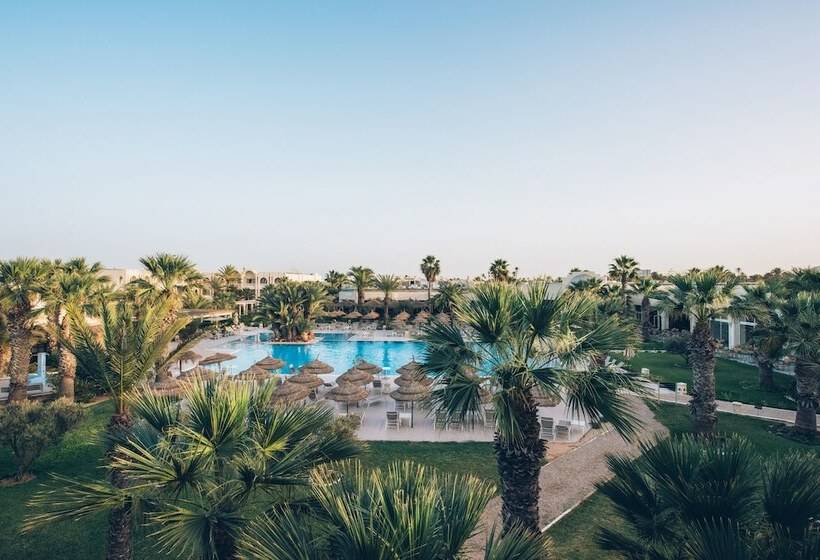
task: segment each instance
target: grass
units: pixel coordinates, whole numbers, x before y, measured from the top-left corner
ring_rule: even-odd
[[[715,365],[716,393],[718,399],[795,410],[796,406],[794,401],[787,396],[790,394],[793,377],[775,372],[776,391],[768,392],[759,387],[757,367],[718,358]],[[649,368],[653,380],[667,383],[686,382],[691,389],[691,369],[687,366],[683,356],[671,353],[656,353],[640,352],[629,361],[629,367],[636,372],[644,368]]]
[[[548,533],[554,541],[557,558],[572,558],[576,560],[610,560],[618,557],[600,549],[595,541],[595,537],[598,527],[605,526],[612,528],[622,526],[623,523],[608,500],[603,495],[595,493],[588,499],[550,529]],[[720,432],[739,434],[749,439],[761,455],[768,456],[793,450],[805,450],[820,454],[820,447],[806,445],[778,436],[771,432],[772,422],[749,417],[739,416],[726,413],[719,413],[718,428]],[[668,428],[672,434],[691,433],[691,422],[687,406],[668,403],[660,403],[656,412],[656,418]]]
[[[70,432],[60,445],[44,453],[34,466],[37,478],[31,482],[11,487],[0,487],[0,559],[45,560],[55,558],[55,551],[59,551],[59,557],[64,560],[92,560],[104,558],[107,518],[104,514],[79,522],[66,522],[38,530],[28,535],[19,535],[18,530],[26,515],[31,513],[27,505],[33,494],[41,488],[49,473],[58,473],[70,477],[101,478],[103,474],[100,467],[104,452],[101,436],[112,410],[108,402],[88,407],[88,414],[76,430]],[[496,484],[497,478],[492,443],[371,442],[360,459],[367,468],[381,468],[393,462],[412,458],[418,462],[448,472],[472,474]],[[169,557],[157,552],[144,535],[138,534],[135,543],[135,557],[140,560],[164,560]],[[15,472],[9,450],[0,449],[0,477]]]

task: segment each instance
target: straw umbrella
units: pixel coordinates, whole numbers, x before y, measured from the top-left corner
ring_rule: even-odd
[[[238,374],[235,378],[236,380],[245,381],[254,381],[263,382],[268,380],[274,376],[268,371],[256,365],[252,365],[252,366]]]
[[[316,359],[301,366],[300,370],[317,375],[324,374],[328,374],[334,371],[333,367],[317,359]]]
[[[378,313],[374,310],[373,310],[361,317],[364,320],[376,320],[380,317]]]
[[[433,380],[424,374],[420,364],[414,360],[397,369],[399,376],[393,382],[400,387],[415,383],[419,383],[424,386],[428,387],[433,384]]]
[[[198,366],[185,372],[179,376],[179,380],[192,380],[194,379],[202,381],[211,381],[217,379],[217,373],[212,370]]]
[[[444,324],[449,324],[450,322],[450,317],[447,313],[442,312],[436,315],[437,322],[438,321]]]
[[[364,360],[360,360],[354,367],[357,369],[362,370],[371,374],[376,375],[384,370],[377,365]]]
[[[430,314],[426,311],[423,310],[416,314],[415,318],[413,319],[413,323],[417,325],[424,323],[428,321],[430,317]]]
[[[202,359],[197,363],[201,366],[205,366],[214,364],[218,364],[235,359],[236,357],[235,355],[226,353],[220,353],[218,352]]]
[[[177,378],[169,377],[152,384],[150,388],[152,392],[159,395],[174,396],[178,396],[183,388],[183,383]]]
[[[422,373],[421,364],[412,357],[411,361],[395,370],[401,375],[407,374],[418,375]]]
[[[414,406],[415,402],[423,400],[429,395],[429,388],[426,386],[418,382],[410,382],[412,383],[402,385],[396,390],[390,393],[390,396],[397,402],[411,402],[411,428],[414,426]]]
[[[548,393],[542,388],[536,384],[531,390],[534,401],[538,406],[549,407],[554,407],[561,403],[561,396]]]
[[[343,316],[344,319],[351,320],[357,320],[362,318],[362,314],[355,310]]]
[[[182,353],[178,358],[178,362],[179,368],[178,370],[181,375],[182,372],[182,365],[183,361],[189,361],[196,362],[202,359],[202,356],[196,352],[192,350],[187,351]]]
[[[303,385],[291,383],[288,381],[283,382],[285,383],[280,384],[274,392],[272,398],[272,402],[275,404],[287,404],[303,400],[308,397],[310,390]]]
[[[396,315],[395,320],[400,321],[406,321],[410,318],[410,314],[403,310],[403,311]]]
[[[373,375],[364,370],[353,367],[337,378],[337,383],[350,383],[356,385],[365,386],[373,381]]]
[[[315,374],[303,369],[297,374],[288,377],[288,382],[298,384],[306,387],[311,390],[323,385],[324,381]]]
[[[255,363],[254,365],[266,370],[276,370],[280,369],[286,365],[284,361],[268,356]]]
[[[347,382],[342,381],[325,394],[325,398],[337,402],[342,402],[346,404],[346,413],[349,414],[349,405],[353,402],[357,403],[367,398],[368,394],[367,390],[362,386]]]

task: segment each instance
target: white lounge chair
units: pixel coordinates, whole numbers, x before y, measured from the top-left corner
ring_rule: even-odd
[[[553,418],[549,417],[540,417],[540,424],[541,428],[540,433],[540,439],[548,441],[551,441],[555,439],[554,424]]]
[[[392,429],[399,430],[399,419],[398,412],[394,411],[386,411],[386,429]]]

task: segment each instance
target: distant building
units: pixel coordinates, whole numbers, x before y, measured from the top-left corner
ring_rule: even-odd
[[[146,270],[140,269],[114,268],[104,268],[99,272],[100,276],[108,278],[114,290],[122,289],[125,285],[134,280],[142,278],[147,278],[151,275]]]

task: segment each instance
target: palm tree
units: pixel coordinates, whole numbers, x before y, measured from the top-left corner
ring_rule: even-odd
[[[491,279],[497,282],[509,282],[512,278],[509,269],[509,263],[503,259],[496,259],[490,264],[489,273]]]
[[[738,436],[731,436],[726,439],[703,439],[685,436],[641,444],[641,457],[609,456],[608,463],[614,478],[598,484],[601,493],[610,499],[623,523],[613,523],[601,530],[598,541],[604,549],[616,552],[621,558],[667,560],[700,560],[724,558],[751,560],[768,560],[776,558],[815,559],[820,549],[820,533],[814,520],[820,512],[820,459],[813,453],[794,453],[765,459],[759,469],[760,460],[750,442]]]
[[[131,430],[133,423],[130,408],[130,397],[136,388],[147,381],[157,365],[163,368],[162,357],[171,341],[188,322],[187,318],[178,318],[169,323],[167,318],[171,313],[172,301],[137,303],[122,299],[114,303],[100,303],[94,313],[100,317],[101,330],[89,325],[81,308],[71,304],[67,308],[72,334],[71,339],[61,339],[62,343],[73,353],[81,370],[99,386],[104,387],[112,399],[115,408],[106,429],[109,438],[113,441],[120,439]],[[107,558],[111,560],[126,560],[132,557],[133,500],[126,494],[130,477],[115,465],[110,471],[110,488],[107,504],[110,510],[107,549]],[[115,448],[108,454],[113,462],[120,456],[120,450]],[[74,502],[68,509],[79,514],[84,510]]]
[[[752,318],[756,324],[747,342],[752,346],[759,373],[759,383],[762,389],[773,392],[776,388],[774,382],[774,363],[785,355],[786,332],[780,308],[786,295],[780,282],[772,281],[765,281],[759,284],[745,287],[744,292],[735,297],[730,310],[733,316]]]
[[[461,283],[443,281],[439,284],[438,291],[432,301],[434,309],[440,312],[451,313],[456,306],[460,299],[464,297],[468,290]]]
[[[306,514],[304,509],[284,508],[269,516],[259,516],[243,534],[239,543],[239,557],[250,560],[326,560],[346,558],[353,559],[418,560],[430,559],[453,560],[464,558],[465,544],[478,527],[483,512],[493,493],[493,486],[472,476],[439,474],[435,470],[409,462],[391,464],[385,470],[370,472],[357,463],[348,463],[340,469],[323,465],[311,474],[310,501],[316,506]],[[549,540],[516,527],[500,537],[493,531],[487,542],[484,556],[485,560],[547,560],[549,556]]]
[[[53,267],[46,299],[47,308],[55,335],[58,366],[61,382],[61,395],[73,402],[76,373],[76,359],[62,341],[71,339],[71,322],[66,309],[71,305],[87,316],[93,316],[98,303],[105,298],[108,287],[108,279],[100,275],[101,264],[97,262],[89,264],[82,258],[76,258]]]
[[[377,289],[381,290],[384,296],[383,300],[384,308],[383,321],[386,326],[389,322],[389,308],[390,298],[393,293],[401,287],[401,280],[398,276],[392,275],[378,275],[375,279],[373,285]]]
[[[339,303],[339,296],[340,292],[347,280],[347,275],[331,269],[325,276],[324,281],[327,285],[329,294],[333,296],[336,303]]]
[[[820,292],[802,291],[792,295],[782,304],[780,311],[784,328],[785,342],[785,350],[795,356],[795,371],[796,393],[798,407],[794,428],[797,433],[813,439],[817,433],[817,413],[820,400]]]
[[[91,481],[59,480],[63,488],[55,492],[40,492],[33,504],[47,511],[28,519],[27,529],[65,519],[75,520],[102,511],[110,511],[115,503],[125,501],[147,511],[146,520],[159,547],[179,556],[225,560],[236,558],[236,544],[243,528],[287,504],[294,491],[311,485],[310,470],[358,454],[360,446],[351,435],[334,428],[333,411],[318,407],[273,408],[269,405],[274,387],[272,383],[254,387],[224,380],[214,382],[189,384],[182,394],[185,406],[168,397],[157,396],[145,389],[128,399],[136,415],[136,421],[129,435],[119,438],[111,459],[111,467],[133,483],[123,488]]]
[[[33,342],[32,335],[35,319],[44,311],[41,302],[48,289],[49,273],[50,264],[45,261],[31,258],[18,258],[0,262],[0,307],[5,309],[10,350],[9,375],[10,379],[9,402],[18,402],[27,400],[28,370]]]
[[[184,297],[203,279],[193,263],[185,256],[165,253],[158,254],[141,258],[140,262],[150,274],[149,278],[134,280],[135,285],[147,295],[162,301],[169,301],[169,306],[168,322],[173,322],[183,305]]]
[[[659,281],[651,278],[641,278],[635,286],[635,292],[641,296],[641,330],[644,341],[648,340],[651,332],[651,326],[650,317],[651,307],[650,298],[657,297],[659,289],[661,285]]]
[[[424,370],[439,380],[439,386],[448,389],[434,392],[430,406],[447,420],[464,421],[468,416],[481,415],[480,400],[472,398],[487,380],[499,389],[492,398],[497,417],[494,447],[501,481],[502,517],[506,531],[518,523],[534,533],[538,528],[538,475],[545,454],[533,392],[536,388],[556,397],[562,394],[570,410],[583,414],[592,421],[609,421],[624,437],[633,434],[638,422],[625,395],[618,389],[627,388],[642,393],[632,375],[610,367],[606,360],[608,351],[634,346],[638,341],[637,332],[616,316],[597,318],[595,299],[585,294],[564,293],[556,299],[547,299],[548,283],[537,279],[524,290],[506,282],[488,282],[473,288],[472,297],[458,301],[455,310],[457,324],[444,324],[434,320],[425,327],[422,338],[426,343]],[[468,374],[474,369],[482,375]]]
[[[427,281],[428,301],[428,306],[430,306],[432,312],[431,299],[431,295],[432,285],[436,280],[440,272],[440,263],[439,259],[432,255],[427,255],[422,261],[420,267],[422,273]]]
[[[693,387],[690,407],[696,431],[701,434],[710,434],[714,432],[717,421],[715,394],[715,355],[718,344],[711,334],[711,321],[729,313],[733,299],[734,279],[716,268],[703,271],[691,271],[682,275],[671,275],[670,280],[672,287],[661,295],[662,307],[669,312],[683,314],[689,317],[694,323],[690,340],[689,357],[693,375]]]
[[[266,286],[261,292],[254,320],[269,324],[277,337],[287,341],[307,340],[311,337],[316,320],[319,316],[328,300],[327,294],[323,286],[317,282],[298,283],[287,280]]]
[[[629,300],[629,284],[637,278],[638,268],[638,262],[633,258],[626,255],[623,255],[616,258],[609,268],[609,277],[620,282],[620,292],[623,299],[623,307],[624,317],[630,317],[629,309],[630,305]]]
[[[374,278],[374,274],[373,270],[367,267],[355,266],[350,269],[348,274],[357,289],[357,305],[360,306],[364,303],[365,289],[373,285]]]
[[[215,276],[221,279],[227,287],[238,287],[241,282],[241,274],[235,266],[229,264],[220,268]]]
[[[0,301],[0,376],[6,376],[11,357],[11,352],[8,327],[8,321],[2,307],[2,301]]]
[[[158,301],[168,303],[168,310],[166,321],[168,325],[172,324],[176,319],[183,306],[185,298],[192,293],[194,288],[202,282],[203,278],[194,265],[186,256],[163,253],[141,258],[140,262],[151,275],[146,279],[141,278],[132,281],[144,297],[153,298]],[[170,378],[170,372],[165,368],[158,368],[157,376],[159,380]]]

